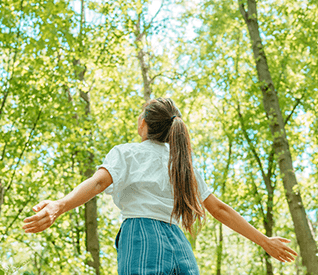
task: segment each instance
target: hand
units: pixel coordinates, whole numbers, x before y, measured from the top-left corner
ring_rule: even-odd
[[[268,238],[267,242],[262,246],[263,248],[269,255],[282,262],[291,262],[295,260],[295,259],[291,254],[298,256],[298,254],[293,250],[284,244],[284,243],[288,243],[291,241],[290,240],[279,237],[270,237],[272,238]]]
[[[56,219],[60,214],[60,209],[61,207],[58,201],[52,201],[46,200],[41,202],[32,208],[35,212],[39,212],[37,214],[27,218],[23,221],[28,224],[26,224],[22,227],[25,231],[25,233],[37,233],[43,231],[52,225]]]

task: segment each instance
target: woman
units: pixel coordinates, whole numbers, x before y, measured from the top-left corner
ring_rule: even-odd
[[[209,190],[196,169],[192,165],[190,138],[186,126],[182,120],[180,112],[171,99],[158,98],[147,102],[142,113],[138,119],[138,132],[142,139],[142,143],[131,143],[115,146],[107,155],[103,163],[92,177],[83,182],[64,198],[56,201],[44,201],[32,208],[37,214],[24,220],[26,224],[22,227],[28,233],[36,233],[42,231],[51,226],[58,216],[74,208],[83,204],[104,190],[113,197],[114,202],[121,210],[124,220],[115,242],[118,254],[118,271],[119,275],[144,274],[199,274],[199,270],[190,245],[185,236],[178,226],[180,220],[184,228],[191,232],[191,227],[196,219],[205,218],[204,207],[214,217],[227,226],[259,245],[270,255],[280,261],[285,262],[292,262],[297,253],[285,245],[289,240],[278,237],[268,238],[253,227],[229,206],[216,198]]]

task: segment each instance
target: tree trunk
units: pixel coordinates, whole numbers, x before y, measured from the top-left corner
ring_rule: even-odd
[[[93,261],[88,261],[88,265],[89,265],[95,269],[97,275],[101,274],[100,273],[99,242],[98,234],[97,227],[98,229],[97,218],[97,197],[94,197],[94,198],[85,204],[85,216],[86,238],[86,248],[88,252],[90,252],[93,258]]]
[[[246,23],[252,43],[253,52],[259,81],[261,84],[261,89],[263,96],[263,102],[273,139],[275,152],[278,157],[280,172],[283,182],[287,201],[294,225],[297,241],[299,245],[303,264],[307,269],[308,274],[318,274],[318,266],[317,247],[309,227],[305,211],[299,191],[297,189],[297,182],[293,167],[292,159],[286,135],[284,122],[279,103],[278,98],[269,70],[263,46],[261,42],[257,17],[256,3],[255,0],[248,0],[248,11],[246,11],[243,3],[239,2],[240,11]]]
[[[95,269],[96,275],[99,275],[100,273],[99,240],[98,232],[97,211],[97,197],[95,197],[89,201],[85,205],[85,220],[86,242],[86,250],[91,253],[92,257],[93,257],[93,261],[88,261],[88,265],[89,265]],[[94,174],[94,170],[90,168],[93,162],[94,156],[91,152],[86,152],[90,156],[86,158],[85,167],[87,167],[84,173],[85,178],[89,178]],[[90,113],[90,104],[89,93],[80,92],[82,98],[85,100],[86,104],[85,109],[85,113],[87,117]]]
[[[100,275],[100,268],[99,245],[97,215],[97,198],[95,197],[89,201],[85,205],[85,220],[86,242],[86,250],[92,255],[93,261],[88,261],[88,265],[89,265],[95,269],[96,275]],[[94,173],[94,171],[91,167],[93,162],[94,156],[90,151],[85,151],[87,156],[84,165],[85,169],[81,173],[87,178],[91,177]],[[81,15],[80,22],[79,45],[79,51],[82,52],[83,50],[83,28],[85,21],[85,15],[84,0],[81,0]],[[90,97],[89,92],[91,91],[85,92],[80,89],[80,97],[83,99],[85,111],[85,115],[84,120],[88,120],[91,112],[90,103]],[[73,63],[75,71],[75,75],[80,81],[84,81],[84,77],[86,72],[86,66],[81,64],[80,59],[75,59]],[[90,131],[90,142],[92,142],[91,136],[92,136],[90,129],[84,129]]]
[[[10,86],[11,83],[10,83],[14,76],[15,70],[14,72],[15,66],[16,65],[14,65],[16,61],[18,53],[18,45],[17,45],[14,50],[14,55],[12,65],[11,72],[8,77],[9,77],[5,86],[2,100],[0,108],[0,117],[1,117],[6,101],[10,92],[11,87]],[[21,0],[20,5],[20,17],[17,35],[16,39],[17,43],[18,44],[21,33],[22,19],[23,12],[23,8],[24,0]],[[9,73],[10,59],[8,62],[8,68],[7,72]],[[9,56],[10,58],[10,53]]]
[[[145,56],[146,54],[143,49],[141,39],[142,41],[143,36],[145,36],[145,32],[141,32],[140,27],[140,23],[141,17],[139,14],[137,23],[135,27],[135,37],[136,35],[135,43],[137,51],[137,57],[139,61],[140,66],[143,79],[144,93],[144,97],[145,101],[148,101],[152,92],[151,85],[152,81],[149,74],[149,64],[146,63]]]
[[[222,258],[223,250],[223,228],[222,223],[219,223],[219,238],[217,246],[217,258],[216,273],[217,275],[221,275]]]
[[[221,186],[221,190],[222,194],[221,193],[221,198],[224,202],[223,195],[225,193],[226,185],[227,178],[229,173],[232,155],[232,148],[233,142],[230,136],[228,135],[227,134],[229,144],[228,145],[228,155],[226,167],[224,172]],[[217,275],[221,275],[222,264],[223,252],[223,227],[221,222],[219,225],[219,240],[217,244],[217,265],[216,263],[217,268],[216,273]],[[222,127],[225,127],[224,123]]]
[[[266,236],[271,237],[273,236],[273,228],[274,224],[273,215],[273,193],[274,189],[269,189],[271,190],[267,190],[268,194],[267,205],[267,210],[266,217],[264,221],[265,232]],[[265,251],[265,258],[267,275],[273,275],[273,268],[269,254],[268,255]],[[270,185],[272,186],[271,182]]]
[[[85,205],[85,219],[86,241],[86,248],[88,252],[90,252],[94,260],[87,263],[94,268],[96,272],[96,275],[100,275],[100,268],[99,245],[98,231],[97,214],[97,198],[95,197],[89,201]],[[94,157],[94,155],[90,152],[86,152],[87,156],[84,166],[86,168],[83,172],[85,178],[89,178],[94,174],[94,170],[91,169]],[[90,101],[89,92],[86,93],[80,90],[80,95],[85,103],[85,116],[84,120],[87,120],[91,112],[90,107]],[[80,74],[83,79],[86,69],[84,68],[84,72]],[[91,137],[91,130],[90,132],[90,139]],[[88,128],[84,130],[89,130]],[[91,138],[90,142],[93,140]]]
[[[260,207],[260,210],[263,220],[264,227],[266,232],[266,236],[271,237],[273,236],[273,229],[274,225],[273,214],[273,204],[275,185],[272,181],[271,177],[275,174],[276,166],[274,160],[274,155],[275,149],[273,144],[271,151],[268,158],[268,169],[266,174],[263,167],[260,156],[257,153],[256,149],[253,144],[252,140],[249,138],[240,109],[240,104],[238,104],[237,112],[241,125],[244,136],[247,141],[251,151],[259,167],[264,182],[266,187],[267,195],[268,196],[266,206],[267,210],[266,215],[263,209],[261,196],[258,193],[256,184],[253,181],[253,187],[255,191],[255,194],[258,199],[258,203]],[[270,256],[265,252],[265,256],[267,275],[273,275],[273,269],[272,264],[270,260]],[[293,110],[285,120],[283,125],[286,125],[300,101],[298,99],[293,109]]]
[[[4,192],[5,188],[3,187],[1,181],[1,177],[0,179],[0,217],[1,215],[2,205],[4,201]]]
[[[257,152],[255,147],[247,132],[244,122],[243,116],[240,109],[240,104],[238,104],[237,111],[243,133],[243,134],[256,161],[259,167],[263,180],[265,184],[268,198],[267,197],[266,210],[266,216],[262,204],[262,198],[258,191],[257,186],[252,179],[252,183],[257,201],[260,207],[260,212],[263,220],[263,224],[266,232],[265,235],[272,238],[274,222],[273,217],[273,202],[275,185],[272,182],[271,177],[274,169],[273,169],[274,157],[274,153],[273,148],[269,155],[268,160],[268,169],[267,174],[265,173],[260,156]],[[270,260],[270,256],[265,252],[265,261],[266,265],[267,275],[273,275],[273,269],[272,264]]]
[[[95,269],[96,275],[100,275],[100,268],[99,245],[98,231],[97,214],[97,198],[95,197],[89,201],[85,205],[85,222],[86,244],[86,250],[92,255],[93,261],[88,261],[87,264]],[[84,165],[85,169],[80,172],[85,178],[89,178],[94,174],[94,170],[91,169],[94,157],[94,155],[90,152],[86,152],[87,156]],[[81,65],[79,60],[74,60],[73,62],[75,75],[80,81],[84,81],[84,77],[86,72],[86,67]],[[89,92],[86,93],[80,90],[80,96],[85,104],[85,117],[81,118],[84,120],[87,120],[91,112],[90,103],[90,99]],[[79,242],[80,236],[78,228],[76,228],[77,246],[77,252],[80,253],[80,246]],[[66,86],[65,89],[68,95],[69,101],[72,101],[72,97],[68,88]],[[73,116],[77,121],[80,119],[77,113]],[[76,218],[76,222],[78,225],[78,221]],[[89,128],[84,130],[90,130]]]

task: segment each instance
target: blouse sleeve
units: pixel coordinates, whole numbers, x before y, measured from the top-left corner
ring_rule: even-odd
[[[201,196],[201,200],[203,201],[212,193],[210,189],[208,187],[206,183],[201,176],[199,172],[196,168],[194,168],[195,176],[198,184],[198,188]]]
[[[98,166],[98,169],[103,167],[103,168],[107,169],[111,176],[112,176],[113,182],[109,187],[104,190],[108,194],[115,194],[122,190],[130,184],[128,181],[128,165],[126,161],[122,146],[114,146],[109,152],[106,156],[104,160],[102,165]]]

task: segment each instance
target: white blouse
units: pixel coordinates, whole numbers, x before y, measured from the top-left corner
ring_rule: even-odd
[[[105,158],[104,163],[97,168],[105,167],[112,176],[113,182],[105,191],[108,194],[112,195],[113,200],[116,205],[121,211],[123,219],[141,217],[150,218],[163,221],[170,223],[170,219],[173,208],[174,201],[172,185],[170,183],[168,173],[169,147],[168,143],[159,143],[149,140],[139,143],[130,143],[118,145],[111,149]],[[195,174],[198,184],[198,188],[203,202],[211,193],[211,192],[195,167],[194,169]],[[173,218],[172,223],[178,225],[178,221]]]

